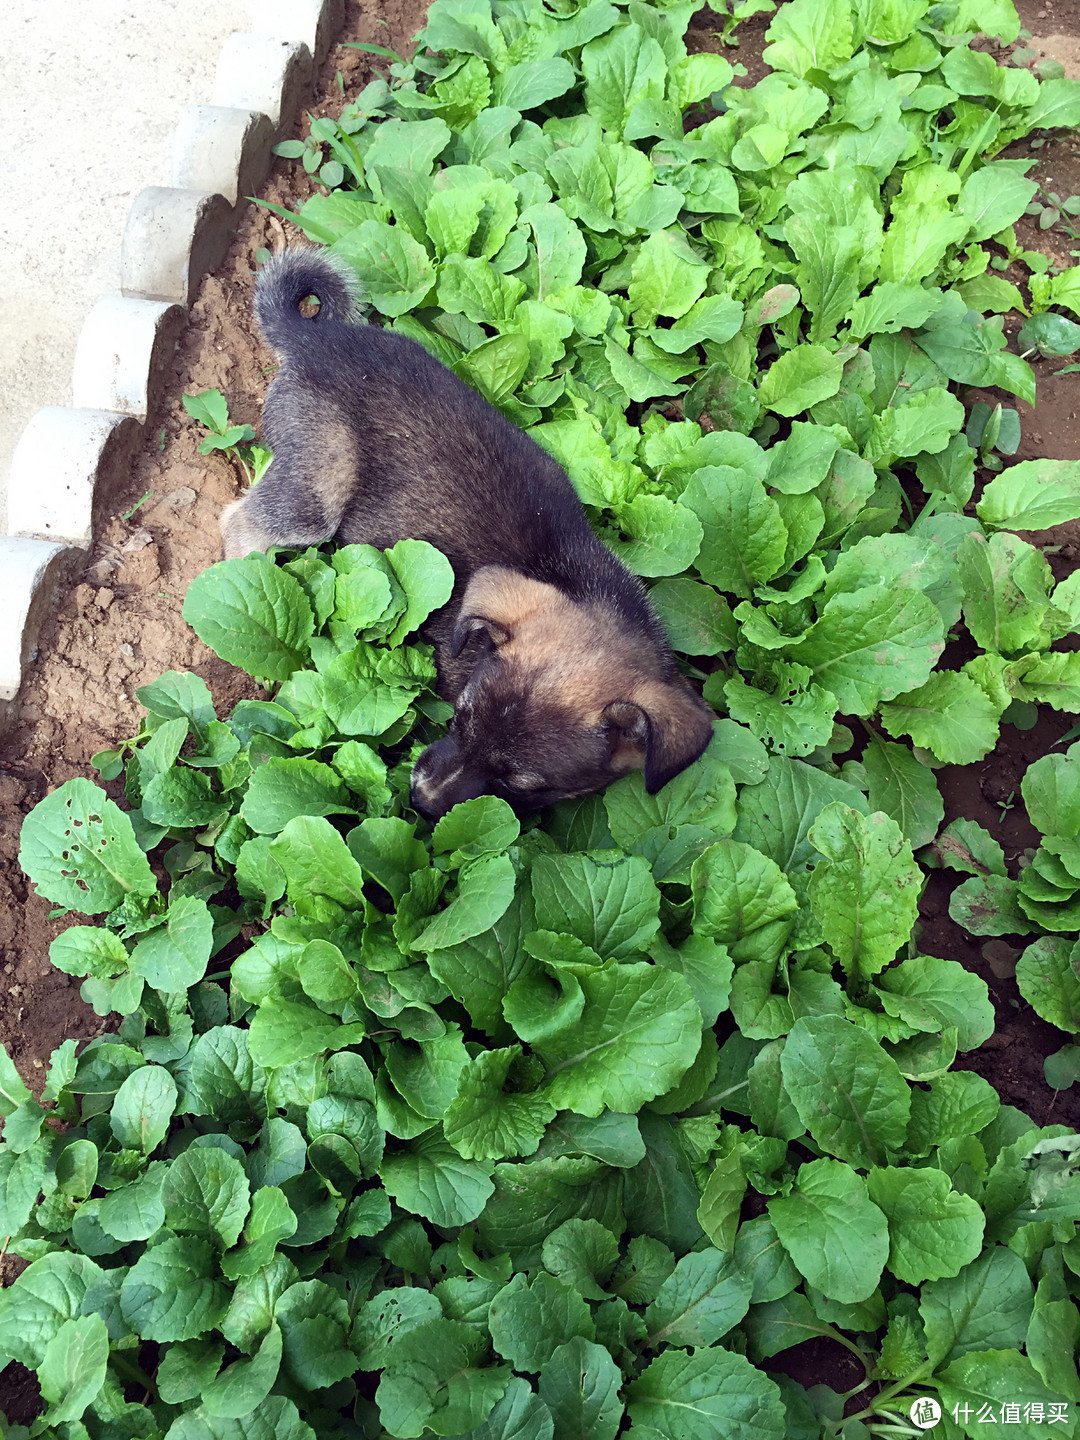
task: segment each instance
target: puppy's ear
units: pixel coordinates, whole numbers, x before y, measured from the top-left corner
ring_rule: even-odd
[[[505,644],[510,634],[508,629],[490,617],[476,614],[466,614],[462,613],[456,622],[451,640],[450,651],[452,657],[457,658],[470,640],[477,635],[486,634],[493,647]]]
[[[631,700],[611,702],[603,711],[602,718],[618,734],[617,742],[643,751],[646,789],[652,795],[702,754],[712,737],[714,713],[680,676],[671,682],[649,680],[640,682],[633,688]]]

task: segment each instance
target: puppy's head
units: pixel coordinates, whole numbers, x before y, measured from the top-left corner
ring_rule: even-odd
[[[713,713],[678,674],[671,677],[652,637],[639,632],[604,605],[576,603],[555,587],[493,565],[478,571],[467,588],[451,644],[451,653],[470,662],[469,676],[457,699],[449,734],[423,752],[412,771],[412,804],[419,813],[434,820],[461,801],[484,794],[500,795],[522,813],[601,789],[630,770],[644,768],[647,789],[653,793],[704,751],[712,733]]]

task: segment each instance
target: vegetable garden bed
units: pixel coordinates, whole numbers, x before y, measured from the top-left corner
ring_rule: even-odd
[[[28,1268],[0,1298],[0,1352],[35,1370],[59,1436],[776,1436],[919,1433],[887,1428],[921,1396],[941,1404],[940,1433],[982,1434],[993,1421],[1076,1430],[1080,590],[1071,549],[1080,515],[1077,431],[1060,434],[1037,402],[1031,367],[1006,342],[1064,356],[1080,297],[1054,128],[1080,123],[1080,82],[1001,64],[964,34],[977,23],[1012,45],[1020,25],[1008,4],[790,0],[769,25],[768,65],[731,87],[731,66],[687,8],[436,0],[416,62],[373,81],[291,147],[322,188],[277,187],[300,227],[359,272],[373,316],[431,347],[566,464],[598,527],[650,587],[671,635],[722,717],[705,759],[648,798],[639,776],[522,824],[493,796],[459,806],[430,832],[407,819],[407,772],[447,713],[416,629],[449,587],[445,562],[420,542],[253,558],[206,571],[187,586],[184,615],[218,661],[182,634],[171,588],[157,624],[169,673],[141,675],[131,741],[102,716],[95,750],[124,815],[71,756],[22,829],[22,864],[41,895],[75,912],[51,949],[108,1029],[79,1053],[71,1038],[50,1057],[42,1100],[1,1057],[0,1229]],[[196,525],[155,529],[169,508],[204,515],[228,497],[229,461],[114,521],[76,605],[83,636],[124,620],[124,574],[211,559],[214,537]],[[240,330],[222,331],[222,368],[233,420],[255,421],[261,358]],[[233,328],[247,303],[238,282],[210,282],[200,320]],[[178,407],[162,441],[193,449],[203,434]],[[188,405],[228,431],[214,397]],[[1034,243],[1045,220],[1056,265]]]

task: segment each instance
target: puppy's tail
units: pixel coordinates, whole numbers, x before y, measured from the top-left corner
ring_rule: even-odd
[[[255,309],[260,329],[269,343],[278,351],[288,351],[291,341],[306,327],[332,321],[349,323],[359,319],[357,279],[348,267],[329,252],[311,247],[293,246],[273,256],[259,273],[255,291]],[[301,303],[313,294],[319,301],[318,310],[308,318],[298,310]]]

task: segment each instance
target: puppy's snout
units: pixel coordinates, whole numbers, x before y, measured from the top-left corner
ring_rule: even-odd
[[[419,757],[412,771],[410,796],[412,807],[425,819],[434,822],[458,803],[490,792],[485,777],[469,766],[452,736],[448,735],[427,748]]]

